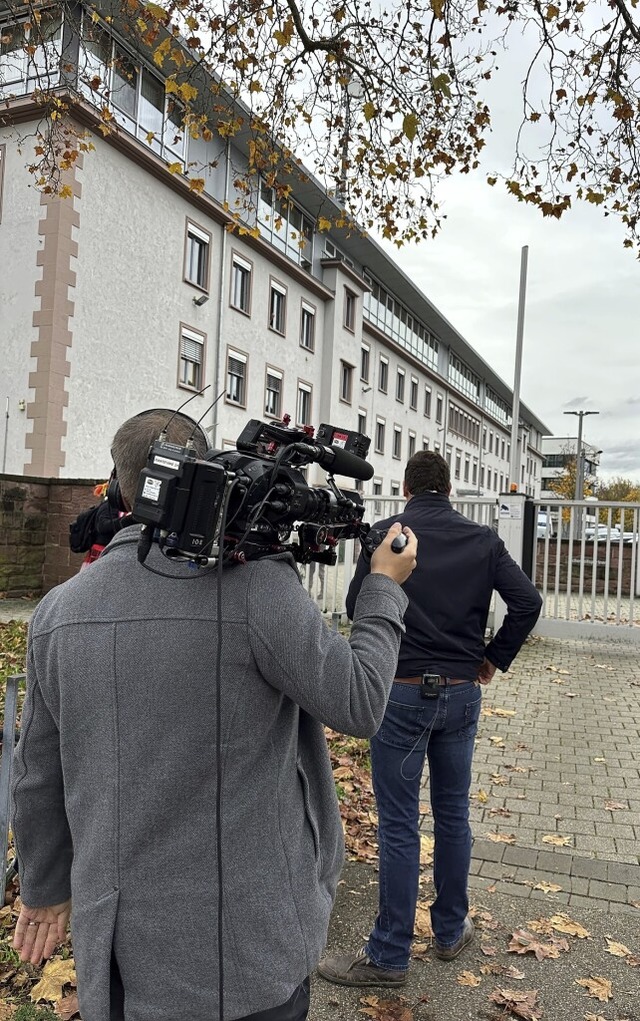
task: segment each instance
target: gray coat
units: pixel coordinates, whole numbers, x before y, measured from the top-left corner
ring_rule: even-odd
[[[46,906],[72,897],[72,929],[83,1021],[110,1021],[109,971],[113,946],[126,990],[125,1021],[212,1021],[218,1017],[215,721],[217,629],[217,574],[168,563],[154,546],[147,562],[164,578],[136,563],[137,528],[118,535],[99,561],[44,597],[32,618],[28,654],[28,690],[15,770],[13,825],[17,843],[23,901],[30,906]],[[224,1018],[233,1019],[283,1003],[320,960],[344,852],[343,835],[322,724],[353,735],[371,736],[380,726],[395,670],[406,597],[392,580],[377,574],[364,580],[350,640],[329,631],[317,608],[304,591],[290,557],[282,556],[236,567],[223,574],[222,625],[222,819]]]

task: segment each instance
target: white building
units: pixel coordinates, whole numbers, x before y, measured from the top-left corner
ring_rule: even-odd
[[[326,422],[369,434],[375,474],[367,493],[399,494],[405,461],[416,449],[439,449],[449,462],[456,490],[492,495],[509,488],[512,391],[371,237],[318,231],[318,219],[338,207],[315,179],[295,183],[292,202],[280,204],[263,184],[256,183],[254,235],[230,231],[234,173],[246,163],[240,142],[228,145],[216,134],[210,141],[186,137],[169,105],[158,69],[114,34],[112,26],[89,17],[78,5],[75,22],[48,7],[40,21],[52,53],[65,49],[63,72],[52,72],[78,126],[92,128],[95,151],[78,160],[65,179],[74,196],[65,200],[39,194],[25,166],[29,155],[18,151],[15,134],[35,128],[41,112],[32,95],[40,47],[27,47],[29,28],[3,23],[0,59],[0,95],[5,101],[0,135],[0,295],[2,351],[0,398],[7,398],[2,470],[11,474],[69,478],[106,476],[110,469],[109,443],[123,419],[148,407],[176,408],[208,383],[210,388],[185,408],[207,428],[213,447],[233,446],[247,419],[290,416],[295,424]],[[519,490],[539,495],[545,425],[522,404]],[[117,130],[103,138],[99,130],[94,93],[83,84],[89,74],[108,84],[101,101],[109,104]],[[166,171],[175,161],[206,166],[204,191],[191,191],[186,177]],[[80,75],[70,62],[83,35],[91,64]],[[219,393],[224,395],[212,410],[206,410]]]
[[[567,465],[576,460],[578,449],[578,437],[542,436],[542,445],[543,463],[542,467],[541,494],[542,499],[558,499],[558,494],[551,489],[552,484],[564,475]],[[582,444],[584,471],[585,477],[596,475],[602,451],[583,439]]]

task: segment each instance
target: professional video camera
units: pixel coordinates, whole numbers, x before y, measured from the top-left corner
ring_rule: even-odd
[[[371,553],[384,537],[363,523],[364,504],[358,491],[338,489],[333,477],[335,473],[363,481],[372,478],[374,468],[365,460],[371,440],[362,434],[321,424],[315,437],[312,427],[290,428],[287,415],[282,422],[250,420],[238,438],[235,451],[210,450],[203,459],[197,458],[191,440],[184,447],[166,441],[166,432],[161,433],[150,449],[148,464],[142,472],[133,508],[133,518],[143,524],[139,557],[144,562],[154,535],[166,557],[193,562],[199,566],[246,561],[288,550],[299,563],[335,564],[339,539],[359,538]],[[327,470],[327,486],[309,487],[301,469],[313,462]],[[289,541],[295,528],[298,542]]]

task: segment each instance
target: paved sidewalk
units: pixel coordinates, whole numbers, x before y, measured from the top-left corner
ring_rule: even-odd
[[[637,648],[625,643],[534,638],[527,643],[508,675],[497,674],[491,685],[483,690],[483,710],[474,759],[471,810],[474,837],[472,888],[493,887],[519,897],[546,896],[533,888],[539,883],[562,884],[559,902],[586,905],[595,898],[606,902],[612,912],[636,911],[630,903],[640,901],[640,672]],[[422,828],[427,835],[431,829],[426,786]]]

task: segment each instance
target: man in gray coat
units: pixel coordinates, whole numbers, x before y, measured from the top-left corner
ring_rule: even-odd
[[[395,671],[407,600],[400,587],[416,565],[416,540],[409,528],[407,549],[396,555],[389,546],[401,527],[395,524],[373,557],[355,609],[351,639],[330,631],[302,586],[291,556],[283,554],[225,570],[219,607],[216,570],[197,570],[164,558],[154,542],[145,565],[137,562],[138,526],[119,532],[96,563],[44,597],[34,614],[29,633],[26,697],[14,779],[13,824],[20,868],[22,907],[14,939],[22,960],[40,963],[64,936],[70,915],[83,1021],[232,1021],[301,1021],[308,1016],[309,976],[320,959],[344,853],[343,835],[323,726],[358,736],[374,735],[381,723]],[[125,422],[116,435],[112,452],[124,503],[131,507],[150,444],[166,424],[167,414],[148,413]],[[167,439],[182,445],[194,427],[185,416],[172,421]],[[216,756],[216,658],[220,652],[220,756]],[[216,825],[217,779],[221,784],[221,826]]]

